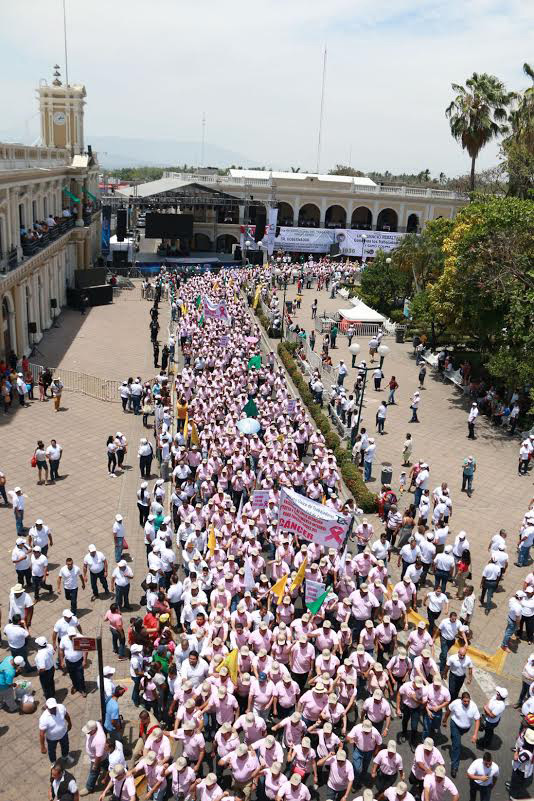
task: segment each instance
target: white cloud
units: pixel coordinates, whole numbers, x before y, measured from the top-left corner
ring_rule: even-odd
[[[196,4],[173,0],[113,0],[94,0],[90,6],[67,0],[69,36],[69,73],[71,81],[83,81],[87,88],[86,129],[92,134],[199,140],[201,113],[207,113],[207,141],[253,157],[262,165],[315,167],[323,45],[328,44],[327,90],[321,164],[324,169],[351,156],[353,165],[365,169],[446,171],[449,175],[468,171],[468,158],[451,139],[444,110],[451,98],[451,82],[462,82],[474,71],[495,73],[511,87],[522,86],[521,64],[528,59],[534,24],[531,2],[520,0],[424,0],[328,0],[271,0],[253,5],[242,0],[197,0]],[[58,2],[43,13],[42,2],[27,0],[22,4],[4,4],[0,37],[0,89],[4,101],[0,129],[15,127],[24,132],[24,123],[36,110],[33,90],[40,77],[50,78],[52,63],[63,61],[62,20]],[[480,167],[496,162],[496,146],[484,150]]]

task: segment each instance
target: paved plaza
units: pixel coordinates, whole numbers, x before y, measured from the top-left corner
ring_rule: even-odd
[[[35,401],[26,409],[15,408],[8,416],[0,416],[0,434],[3,444],[0,469],[6,474],[8,490],[20,484],[26,497],[25,525],[31,526],[39,516],[50,528],[55,542],[48,555],[54,590],[58,571],[69,555],[80,568],[90,542],[107,556],[110,576],[114,567],[112,527],[116,513],[123,514],[129,549],[128,556],[134,571],[132,599],[134,612],[124,615],[125,624],[139,609],[139,584],[146,569],[143,540],[138,524],[136,494],[139,484],[137,449],[140,437],[146,435],[141,417],[123,413],[121,403],[108,403],[71,392],[63,392],[61,412],[55,413],[52,401]],[[118,380],[131,376],[152,377],[154,372],[148,326],[150,304],[141,300],[137,285],[134,302],[120,298],[114,304],[90,309],[85,316],[69,309],[59,319],[62,328],[52,330],[39,345],[44,363]],[[49,760],[39,752],[38,721],[43,699],[38,678],[34,675],[29,677],[39,703],[37,712],[27,717],[0,712],[1,775],[4,786],[16,789],[18,794],[4,797],[14,800],[37,801],[45,797],[49,778]],[[90,692],[86,699],[69,693],[70,679],[56,670],[57,700],[65,704],[72,718],[71,751],[77,760],[74,770],[82,788],[88,767],[81,728],[89,718],[99,718],[99,692]],[[63,447],[59,481],[53,485],[37,485],[37,471],[31,468],[30,460],[39,438],[47,443],[54,437]],[[0,562],[0,575],[3,588],[2,625],[7,621],[7,598],[9,589],[16,581],[9,555],[15,538],[15,522],[12,510],[0,507],[5,556]],[[43,634],[51,643],[54,624],[68,605],[62,593],[51,598],[44,592],[35,610],[31,630],[32,639]],[[85,635],[96,636],[112,598],[90,601],[91,591],[89,585],[79,596],[79,620]],[[109,478],[107,470],[106,439],[120,430],[130,442],[124,472],[115,479]],[[119,662],[112,652],[108,627],[104,624],[103,636],[104,662],[116,666],[115,680],[129,682],[129,662]],[[97,666],[95,653],[89,661],[86,676],[89,691],[96,689]],[[168,305],[164,300],[161,304],[160,323],[166,341],[168,321]],[[129,693],[120,704],[127,719],[137,723],[135,708],[129,715]],[[3,638],[0,660],[8,653]]]
[[[442,383],[428,367],[418,414],[421,423],[410,424],[410,397],[418,387],[418,373],[411,343],[396,344],[392,336],[382,340],[390,349],[383,366],[385,378],[380,393],[374,390],[372,376],[368,376],[361,423],[378,444],[372,479],[368,485],[371,490],[380,492],[380,471],[383,464],[393,467],[393,489],[397,492],[402,463],[402,451],[406,433],[410,431],[414,444],[411,463],[423,458],[430,465],[430,490],[446,481],[449,485],[453,505],[450,542],[460,530],[465,530],[471,546],[474,585],[478,589],[481,573],[489,558],[488,545],[491,538],[501,528],[506,528],[510,564],[499,591],[494,597],[496,607],[487,618],[480,606],[475,609],[473,625],[477,647],[492,653],[501,643],[509,597],[518,589],[529,570],[513,566],[518,528],[533,494],[532,476],[518,477],[517,470],[519,439],[500,430],[480,416],[477,422],[477,440],[467,440],[467,420],[469,403],[450,382]],[[330,292],[304,289],[301,309],[293,311],[292,317],[309,335],[312,329],[311,304],[318,297],[318,316],[351,307],[350,302],[340,297],[330,299]],[[380,401],[388,396],[387,384],[393,375],[397,378],[396,406],[389,406],[384,436],[376,434],[375,416]],[[343,359],[349,370],[344,386],[352,389],[358,370],[352,369],[347,337],[339,334],[336,349],[330,351],[334,367]],[[473,455],[477,464],[472,498],[461,492],[462,465],[464,458]],[[505,671],[517,676],[530,652],[530,646],[521,644],[518,657],[507,655]],[[363,360],[370,364],[368,345],[369,336],[352,339],[362,346],[356,364]],[[400,500],[399,507],[402,511],[413,501],[413,493]],[[288,284],[287,299],[295,299],[296,284]],[[317,330],[315,350],[319,355],[322,347],[322,336]],[[453,601],[451,606],[459,610],[460,602]]]
[[[132,598],[135,614],[139,609],[139,584],[145,571],[145,555],[135,502],[139,479],[136,455],[138,440],[144,434],[141,418],[123,412],[120,403],[107,403],[65,391],[61,411],[56,414],[50,401],[15,410],[0,420],[3,442],[1,470],[6,473],[9,490],[19,483],[26,496],[26,525],[41,516],[56,538],[49,555],[53,583],[67,555],[81,566],[89,543],[94,542],[114,565],[111,529],[116,512],[123,514],[133,571]],[[402,444],[406,431],[413,429],[415,459],[423,455],[431,464],[432,488],[445,479],[450,483],[454,505],[453,530],[466,529],[473,553],[475,583],[484,563],[489,536],[502,526],[509,530],[511,553],[517,527],[530,496],[532,480],[516,478],[517,440],[511,441],[481,421],[476,442],[467,441],[466,404],[451,386],[441,384],[428,373],[418,426],[409,426],[408,400],[418,381],[409,345],[396,345],[386,340],[391,350],[384,368],[387,380],[394,373],[400,385],[397,407],[390,408],[384,437],[378,437],[378,455],[372,488],[377,490],[380,464],[393,464],[395,487],[400,467]],[[89,310],[85,317],[69,310],[60,317],[61,328],[51,330],[40,344],[39,362],[119,380],[131,375],[152,376],[154,372],[148,329],[150,304],[142,301],[137,287],[111,305]],[[17,790],[10,798],[37,801],[45,796],[49,773],[48,758],[39,753],[37,724],[43,698],[38,678],[31,678],[39,704],[37,713],[27,716],[0,714],[1,767],[4,785]],[[99,718],[99,695],[93,690],[86,699],[69,695],[70,680],[56,671],[57,699],[65,703],[72,718],[71,751],[77,760],[73,772],[83,788],[88,767],[81,727],[90,718]],[[511,567],[489,619],[477,608],[473,625],[476,645],[490,652],[499,647],[508,597],[517,587],[524,571]],[[480,707],[498,682],[509,688],[512,701],[518,691],[520,671],[531,649],[520,644],[518,655],[508,655],[503,676],[498,677],[478,671],[471,690]],[[59,480],[55,485],[39,486],[30,462],[37,438],[47,442],[54,436],[64,448]],[[33,637],[44,634],[50,641],[53,626],[66,605],[65,598],[44,594],[35,611],[31,632]],[[4,594],[3,617],[5,623],[7,590],[15,581],[9,557],[16,530],[12,510],[1,508],[0,515],[6,555],[0,566]],[[115,479],[108,477],[106,462],[106,438],[117,431],[124,433],[130,445],[124,472]],[[109,599],[91,602],[89,587],[79,597],[79,615],[84,634],[97,636]],[[472,453],[479,465],[471,500],[459,492],[461,460]],[[112,652],[109,631],[103,627],[104,662],[117,668],[114,680],[130,687],[128,662],[119,662]],[[515,736],[517,719],[508,708],[495,739],[494,752]],[[121,711],[127,721],[126,738],[136,731],[138,712],[131,703],[129,691],[121,700]],[[317,293],[307,290],[297,321],[309,331],[311,327],[311,302]],[[507,746],[501,747],[502,778],[494,798],[504,798],[504,780],[509,774],[510,754]],[[365,420],[372,430],[379,395],[368,386]],[[329,299],[324,292],[319,295],[319,311],[339,309],[346,303]],[[91,659],[86,672],[90,691],[96,688],[96,659]],[[168,319],[167,303],[160,303],[161,340],[163,345]],[[339,349],[332,354],[351,362],[344,337],[338,337]],[[398,747],[408,766],[412,761],[408,745]],[[465,792],[466,780],[459,774],[458,784]],[[478,753],[467,742],[465,752]],[[3,640],[0,659],[7,654]],[[288,297],[294,296],[294,287],[289,286]],[[363,354],[368,338],[360,342]]]

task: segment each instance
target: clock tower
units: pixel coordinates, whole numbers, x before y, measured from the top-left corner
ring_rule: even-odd
[[[83,110],[85,103],[86,91],[84,85],[63,85],[60,79],[59,65],[54,66],[54,80],[50,86],[43,79],[38,89],[41,124],[41,136],[44,146],[54,148],[66,148],[70,150],[72,155],[79,155],[84,151]]]

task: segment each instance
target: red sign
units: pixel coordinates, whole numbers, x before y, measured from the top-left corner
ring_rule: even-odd
[[[96,650],[96,638],[79,636],[74,638],[73,642],[75,650],[88,652]]]

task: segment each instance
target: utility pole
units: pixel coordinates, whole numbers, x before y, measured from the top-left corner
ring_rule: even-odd
[[[327,49],[325,44],[323,59],[322,85],[321,94],[319,128],[318,134],[317,155],[316,171],[318,175],[320,171],[321,140],[322,138],[322,132],[324,109],[325,86],[326,76],[327,54]]]
[[[203,112],[202,119],[202,124],[201,147],[201,162],[200,166],[202,167],[206,166],[205,163],[205,137],[206,121],[206,117],[205,112]]]

